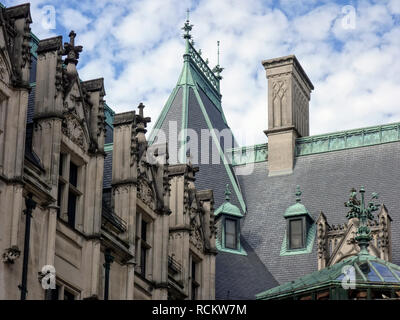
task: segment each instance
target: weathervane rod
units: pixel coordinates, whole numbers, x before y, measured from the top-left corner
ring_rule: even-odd
[[[220,45],[220,41],[218,39],[217,44],[217,64],[219,67],[219,56],[220,54],[219,49]]]

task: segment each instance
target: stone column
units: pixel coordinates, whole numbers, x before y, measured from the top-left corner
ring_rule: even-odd
[[[127,223],[127,230],[124,236],[129,244],[129,252],[135,257],[136,225],[136,216],[137,212],[136,208],[137,190],[137,163],[136,152],[133,139],[133,129],[135,117],[135,112],[115,114],[114,123],[113,152],[112,171],[112,182],[114,205],[115,213]],[[134,281],[135,277],[134,273],[135,259],[128,262],[127,274],[128,278],[127,291],[126,295],[127,299],[133,298],[134,294]]]

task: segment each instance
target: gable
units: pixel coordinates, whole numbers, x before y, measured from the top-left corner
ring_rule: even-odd
[[[64,102],[63,109],[64,118],[62,124],[62,130],[65,135],[72,141],[79,146],[85,151],[87,151],[90,145],[90,135],[88,119],[88,114],[87,107],[84,100],[82,96],[82,91],[79,84],[76,79],[72,84],[68,92],[65,97]]]

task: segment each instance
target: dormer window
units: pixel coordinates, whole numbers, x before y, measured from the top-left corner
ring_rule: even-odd
[[[304,247],[304,242],[303,235],[304,237],[303,223],[303,219],[301,218],[299,219],[290,219],[289,222],[289,249],[299,249]]]
[[[286,232],[283,241],[280,255],[287,255],[309,253],[312,251],[312,247],[315,236],[315,224],[308,210],[301,202],[300,198],[301,194],[299,186],[296,186],[296,203],[288,208],[285,212],[284,217],[286,221]]]
[[[224,227],[225,235],[225,247],[230,249],[237,250],[238,246],[238,242],[237,221],[236,219],[229,218],[225,218],[225,229]]]
[[[240,220],[243,216],[241,213],[239,208],[230,202],[230,194],[229,185],[227,185],[225,193],[226,200],[214,213],[216,217],[216,223],[219,230],[216,243],[218,250],[233,253],[245,255],[247,254],[241,246],[240,241]]]

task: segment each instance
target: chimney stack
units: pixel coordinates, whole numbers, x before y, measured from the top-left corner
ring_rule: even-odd
[[[289,174],[293,172],[295,152],[295,144],[296,138],[309,135],[309,107],[310,93],[314,89],[313,85],[294,55],[262,61],[268,80],[268,130],[264,131],[268,138],[268,164],[269,176]]]

